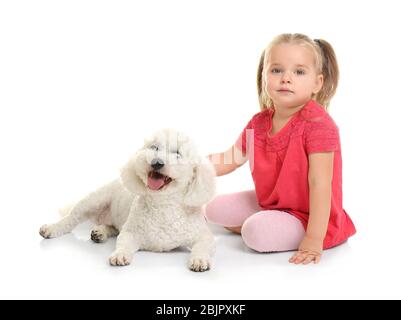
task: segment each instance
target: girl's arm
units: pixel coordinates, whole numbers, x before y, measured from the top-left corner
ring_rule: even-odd
[[[290,262],[307,264],[313,261],[318,264],[323,248],[323,243],[327,230],[331,206],[331,191],[333,170],[334,152],[326,153],[314,153],[309,155],[309,167],[308,178],[310,203],[308,224],[305,236],[299,247],[299,249],[290,260]]]
[[[233,146],[224,152],[210,155],[208,157],[211,162],[214,166],[217,176],[225,175],[233,171],[242,165],[248,160],[246,154],[243,154],[241,150]]]

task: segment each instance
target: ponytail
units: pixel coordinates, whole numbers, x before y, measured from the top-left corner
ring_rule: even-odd
[[[336,56],[334,50],[330,44],[324,40],[320,39],[315,41],[320,50],[322,58],[322,65],[323,85],[321,89],[316,96],[316,100],[323,106],[327,109],[329,105],[331,99],[334,95],[336,91],[338,85],[339,77],[339,70],[337,61]]]

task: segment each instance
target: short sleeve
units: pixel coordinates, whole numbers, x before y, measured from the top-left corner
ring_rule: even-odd
[[[308,121],[307,125],[305,128],[305,135],[304,137],[306,153],[309,154],[313,153],[337,151],[340,147],[339,132],[338,128],[334,122],[330,117],[324,117],[316,121]]]
[[[251,136],[253,133],[253,124],[254,118],[252,118],[245,127],[237,139],[234,145],[237,149],[241,150],[243,154],[246,154],[249,149],[249,143],[252,141]]]

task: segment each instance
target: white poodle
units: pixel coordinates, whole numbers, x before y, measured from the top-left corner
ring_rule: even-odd
[[[122,169],[120,178],[100,188],[87,196],[74,205],[61,220],[54,224],[45,225],[40,228],[40,234],[45,238],[57,237],[72,231],[74,227],[88,219],[92,219],[96,224],[91,233],[92,241],[103,242],[109,237],[118,235],[116,247],[109,259],[111,265],[128,265],[137,250],[168,251],[181,246],[188,247],[191,251],[188,266],[192,271],[205,271],[211,267],[211,259],[215,246],[214,238],[208,227],[202,212],[202,208],[215,194],[215,173],[212,164],[205,158],[198,155],[195,146],[185,134],[169,129],[158,131],[152,138],[145,141],[144,145],[129,161]]]

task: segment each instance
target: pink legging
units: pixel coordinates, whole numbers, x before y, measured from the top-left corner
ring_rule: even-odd
[[[296,250],[305,234],[305,230],[301,222],[295,217],[290,214],[283,211],[273,210],[263,210],[259,207],[255,191],[251,190],[230,194],[222,195],[217,197],[206,206],[205,215],[207,220],[212,223],[222,225],[228,227],[235,227],[242,226],[241,233],[243,240],[248,247],[259,252],[272,252]]]

